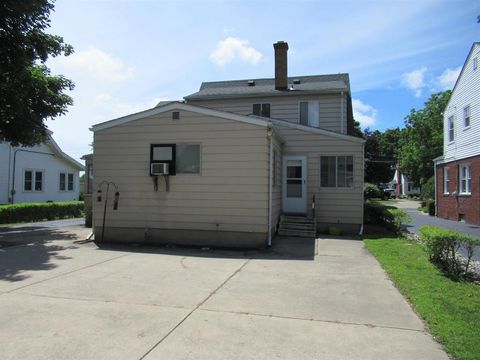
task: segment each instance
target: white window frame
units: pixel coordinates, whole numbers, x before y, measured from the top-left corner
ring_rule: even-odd
[[[45,177],[44,175],[45,171],[40,169],[35,169],[25,168],[27,169],[23,169],[23,192],[31,193],[34,192],[39,193],[44,191],[44,181]],[[32,173],[31,184],[31,190],[26,190],[25,187],[25,174],[28,170]],[[41,186],[41,190],[36,190],[36,176],[37,172],[42,174]]]
[[[448,138],[447,138],[449,143],[453,143],[455,140],[455,120],[454,115],[452,115],[448,117],[447,122],[447,130]]]
[[[60,171],[58,177],[58,191],[61,192],[73,192],[75,189],[75,176],[73,172],[65,171]],[[65,176],[65,189],[62,190],[61,187],[61,183],[60,178],[62,174]],[[68,180],[69,176],[72,176],[72,187],[70,190],[69,186],[69,182]]]
[[[471,109],[470,105],[468,105],[464,107],[463,112],[463,121],[464,129],[469,129],[471,124]],[[466,122],[468,118],[468,126]]]
[[[460,181],[459,182],[459,194],[464,195],[470,195],[471,193],[471,164],[461,164],[459,168],[459,173],[460,171],[459,177]]]
[[[448,167],[444,167],[443,172],[443,193],[445,194],[449,194],[449,188],[450,182],[449,169]]]
[[[354,162],[356,158],[352,155],[321,155],[319,160],[320,162],[320,188],[327,189],[354,189],[355,167]],[[322,157],[335,157],[335,186],[322,186]],[[346,159],[350,157],[352,158],[352,167],[351,182],[351,186],[339,186],[339,180],[338,182],[339,177],[338,158],[342,157]],[[348,175],[347,169],[345,167],[345,183],[347,183]],[[347,166],[347,161],[345,163]]]
[[[313,127],[318,128],[320,127],[320,104],[318,100],[300,100],[298,103],[298,122],[300,125]],[[302,103],[307,103],[307,125],[303,124],[301,124],[301,107]],[[316,118],[312,119],[310,115],[310,107],[312,106],[316,107],[316,111],[315,112]]]
[[[199,169],[197,173],[189,173],[179,172],[177,168],[175,169],[176,175],[187,176],[198,176],[202,174],[202,144],[198,143],[176,143],[176,147],[181,146],[198,146],[199,148]],[[178,151],[176,151],[175,157],[175,166],[177,166],[177,163]]]

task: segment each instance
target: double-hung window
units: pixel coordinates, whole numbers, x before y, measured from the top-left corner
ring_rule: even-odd
[[[470,122],[471,114],[470,107],[468,104],[463,110],[463,116],[464,128],[466,128],[470,127]]]
[[[62,191],[73,191],[74,189],[74,177],[73,173],[69,173],[63,172],[59,174],[59,190]]]
[[[43,172],[39,170],[25,170],[24,173],[24,191],[42,191],[43,189]]]
[[[460,194],[471,194],[471,165],[461,165],[460,168]]]
[[[353,156],[321,156],[321,167],[320,165],[321,173],[321,187],[353,187]]]
[[[454,117],[453,115],[448,118],[448,140],[449,142],[453,142],[455,138],[454,129]]]
[[[319,101],[301,101],[299,104],[299,121],[301,125],[316,127],[319,127]]]
[[[270,104],[268,103],[255,103],[257,104],[253,104],[253,114],[257,116],[268,117],[269,119],[270,115]]]
[[[446,167],[443,169],[444,177],[444,194],[448,194],[449,192],[449,186],[450,180],[449,175],[449,171],[448,167]]]

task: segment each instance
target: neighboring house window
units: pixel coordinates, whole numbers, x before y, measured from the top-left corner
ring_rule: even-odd
[[[60,173],[59,178],[59,190],[61,191],[65,191],[66,189],[66,174],[64,173]]]
[[[73,191],[74,185],[74,177],[73,173],[70,173],[69,172],[67,180],[68,178],[67,187],[68,191]]]
[[[321,156],[321,187],[353,187],[353,156]]]
[[[471,165],[461,165],[460,168],[460,193],[463,194],[470,194],[471,192]]]
[[[451,115],[448,119],[448,138],[449,142],[453,142],[454,140],[454,117],[452,116]]]
[[[470,126],[470,120],[471,114],[470,107],[468,104],[463,110],[464,127],[466,128]]]
[[[59,190],[62,191],[73,191],[74,185],[74,174],[72,173],[60,173],[59,178]]]
[[[473,58],[473,70],[477,70],[478,66],[478,57],[474,57],[476,58]]]
[[[200,174],[200,145],[194,145],[176,144],[176,173],[193,174]]]
[[[319,127],[319,101],[303,101],[299,103],[299,120],[301,125],[316,127]]]
[[[25,170],[24,175],[24,191],[42,191],[43,189],[43,172],[41,171],[29,170]]]
[[[448,167],[445,167],[444,170],[444,194],[448,194],[449,192],[449,185],[450,181],[449,176],[449,171]]]
[[[253,104],[253,114],[258,116],[267,117],[269,118],[270,116],[270,104],[268,103],[262,103],[264,104],[256,103],[258,104]]]

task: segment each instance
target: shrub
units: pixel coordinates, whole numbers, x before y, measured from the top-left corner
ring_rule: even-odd
[[[428,255],[431,261],[436,264],[447,274],[456,277],[467,277],[469,274],[469,267],[475,251],[476,246],[480,246],[480,238],[473,237],[454,231],[440,227],[430,226],[424,226],[420,228],[420,237],[426,249]],[[466,251],[465,262],[457,255],[462,246]]]
[[[428,179],[428,180],[421,184],[421,192],[420,197],[423,199],[433,199],[435,195],[435,181],[433,176]]]
[[[402,223],[407,223],[412,221],[411,217],[408,214],[405,210],[392,207],[388,207],[376,202],[366,202],[364,206],[364,213],[365,223],[379,225],[383,225],[394,231],[398,232],[401,228]]]
[[[6,205],[0,206],[0,223],[2,224],[24,222],[31,222],[69,218],[82,217],[84,206],[82,201],[73,201],[71,202],[29,203]]]
[[[365,183],[364,186],[364,197],[365,199],[380,198],[381,194],[380,190],[379,189],[376,185],[369,183]]]
[[[435,202],[434,200],[430,200],[427,205],[428,209],[428,211],[429,215],[434,216],[435,214]]]

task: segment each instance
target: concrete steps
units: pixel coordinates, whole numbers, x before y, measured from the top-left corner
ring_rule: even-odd
[[[314,219],[308,217],[285,215],[281,215],[279,228],[278,231],[278,235],[283,236],[296,237],[311,238],[315,238],[316,232]]]

